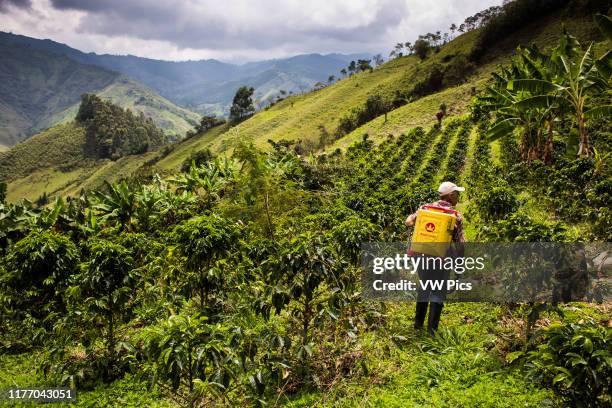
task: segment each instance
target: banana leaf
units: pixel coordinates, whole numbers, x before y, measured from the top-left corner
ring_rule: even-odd
[[[603,119],[612,118],[612,105],[601,105],[603,106],[598,106],[591,109],[584,113],[584,117],[587,119]]]
[[[609,17],[605,15],[600,14],[596,14],[594,18],[597,25],[600,30],[604,35],[607,39],[608,41],[612,41],[612,19]]]
[[[596,67],[599,73],[607,80],[612,76],[612,50],[609,50],[601,57],[595,62]]]
[[[561,97],[550,95],[536,95],[519,101],[513,104],[514,107],[522,111],[527,111],[533,109],[545,109],[555,105],[556,104],[560,105],[564,103],[565,99]]]
[[[500,138],[508,135],[512,133],[518,122],[518,119],[514,118],[509,118],[499,122],[494,126],[487,131],[486,135],[488,142],[492,142]]]
[[[507,89],[517,91],[528,91],[534,93],[544,93],[563,89],[563,87],[552,83],[548,81],[535,79],[517,79],[508,82]]]

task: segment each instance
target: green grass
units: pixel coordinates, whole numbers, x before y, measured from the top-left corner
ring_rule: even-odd
[[[300,407],[482,407],[540,407],[558,403],[551,390],[542,388],[528,380],[522,371],[505,363],[496,336],[505,333],[520,335],[519,321],[508,319],[501,306],[484,303],[450,303],[444,306],[438,335],[432,338],[412,330],[413,303],[388,303],[387,331],[404,337],[397,343],[390,341],[389,336],[375,331],[364,333],[359,337],[352,374],[337,379],[330,389],[305,391],[296,395],[284,394],[279,397],[277,406]],[[79,391],[76,407],[179,407],[180,403],[168,399],[166,393],[157,388],[147,390],[146,385],[129,375],[109,385],[101,385],[90,391]],[[16,355],[0,355],[0,387],[53,386],[37,370],[40,354],[33,352]],[[585,319],[604,321],[609,315],[609,305],[593,305],[581,303],[562,304],[565,322],[575,322]],[[541,325],[546,326],[560,319],[556,314],[542,315]]]
[[[76,395],[76,402],[69,405],[76,407],[109,407],[152,408],[175,407],[180,406],[165,398],[165,396],[159,389],[155,388],[148,390],[146,385],[127,375],[126,377],[106,386],[100,386],[90,391],[78,391]],[[40,354],[35,352],[14,355],[0,354],[0,388],[18,387],[22,388],[33,387],[39,388],[57,386],[49,382],[37,369],[41,358]],[[40,406],[40,404],[20,403],[22,404],[10,404],[10,406],[25,407]],[[48,403],[43,405],[49,407],[68,406],[68,404]]]
[[[72,123],[67,123],[55,127],[30,138],[23,142],[18,144],[0,155],[0,180],[10,181],[27,176],[38,170],[46,170],[60,167],[66,169],[88,167],[90,163],[84,155],[83,150],[85,142],[85,133],[83,128]]]
[[[211,129],[203,134],[195,136],[177,143],[171,153],[155,164],[155,168],[163,172],[175,172],[180,169],[180,167],[184,160],[193,153],[206,148],[228,129],[227,125],[222,125]]]

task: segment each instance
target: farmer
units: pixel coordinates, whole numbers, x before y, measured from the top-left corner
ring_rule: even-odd
[[[422,329],[427,312],[428,305],[429,303],[428,332],[432,333],[437,330],[443,306],[443,302],[446,297],[446,290],[423,290],[419,287],[417,294],[417,301],[414,325],[415,329]],[[458,203],[459,197],[459,193],[465,191],[464,187],[460,187],[453,183],[447,181],[440,184],[438,191],[440,200],[428,205],[452,209]],[[446,281],[449,277],[449,271],[442,269],[436,269],[435,267],[426,269],[420,268],[418,272],[420,280],[442,280]],[[452,235],[452,243],[465,243],[465,236],[463,230],[463,220],[461,215],[457,212],[457,220]],[[411,227],[415,225],[417,214],[413,213],[405,221],[406,226]],[[447,253],[447,256],[452,256],[461,255],[456,253],[456,248],[451,247]]]

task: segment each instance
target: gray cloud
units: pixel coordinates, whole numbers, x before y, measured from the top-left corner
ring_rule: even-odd
[[[145,40],[157,40],[168,41],[182,48],[233,49],[267,49],[271,47],[290,48],[316,43],[326,46],[337,46],[344,43],[365,44],[377,41],[389,27],[397,26],[408,11],[406,2],[393,0],[341,2],[341,8],[329,1],[309,2],[231,1],[197,2],[163,2],[152,0],[120,0],[98,1],[52,0],[52,4],[58,9],[86,11],[86,15],[78,27],[78,31],[109,36],[124,35]],[[343,21],[344,17],[354,19],[355,23]]]
[[[11,6],[18,8],[22,8],[22,9],[31,7],[31,0],[0,0],[0,13],[9,11]]]
[[[48,37],[86,51],[119,54],[129,54],[166,59],[216,58],[235,61],[279,57],[312,52],[383,52],[399,41],[413,41],[417,35],[428,31],[445,30],[452,22],[459,23],[466,17],[493,4],[499,4],[500,0],[378,0],[130,0],[0,0],[9,12],[0,15],[0,25],[15,32],[36,37]]]

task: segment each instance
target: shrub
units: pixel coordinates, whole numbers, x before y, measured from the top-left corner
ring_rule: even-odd
[[[486,222],[493,222],[506,218],[517,210],[520,204],[515,192],[508,186],[501,185],[490,188],[486,188],[474,199],[473,204],[476,208],[481,219]]]
[[[610,388],[612,372],[612,330],[595,324],[570,324],[552,326],[544,332],[544,343],[527,355],[526,365],[532,378],[541,383],[551,388],[572,406],[581,407],[609,407],[612,403]]]
[[[214,157],[213,153],[211,152],[209,148],[205,148],[207,149],[200,150],[193,152],[182,162],[181,167],[181,172],[185,173],[189,171],[190,167],[191,167],[193,163],[196,167],[200,167],[205,164],[211,161]]]

